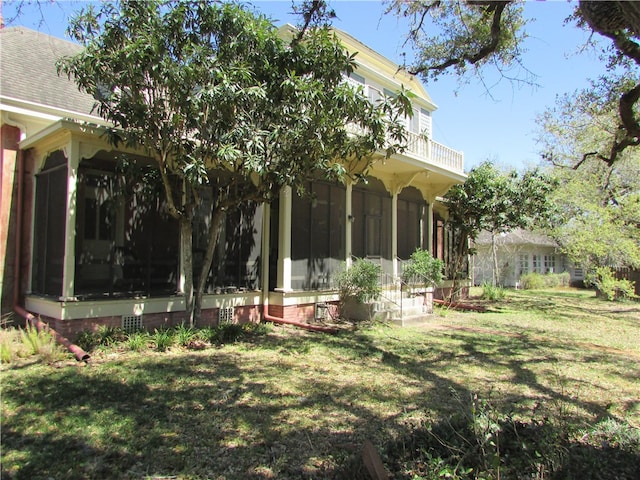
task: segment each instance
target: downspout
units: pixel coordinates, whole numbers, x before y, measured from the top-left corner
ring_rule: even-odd
[[[55,341],[68,349],[75,357],[77,361],[82,361],[86,362],[90,359],[90,355],[81,348],[74,344],[29,312],[24,309],[20,304],[20,279],[21,257],[22,230],[23,210],[23,188],[24,178],[23,151],[18,148],[16,157],[17,167],[17,192],[15,246],[14,271],[14,279],[13,310],[39,331],[46,331],[51,334]]]

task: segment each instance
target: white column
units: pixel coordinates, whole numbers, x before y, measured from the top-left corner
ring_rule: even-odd
[[[348,179],[346,184],[345,201],[345,257],[346,255],[345,262],[348,269],[352,262],[352,225],[353,221],[352,202],[353,183]]]
[[[429,197],[427,207],[427,227],[428,231],[427,244],[427,248],[429,252],[435,257],[433,250],[433,238],[434,234],[433,227],[433,205],[434,199],[430,198]]]
[[[284,186],[280,193],[279,213],[278,256],[277,289],[283,291],[291,291],[291,258],[292,232],[291,227],[292,217],[292,189],[288,186]]]
[[[80,147],[78,141],[72,139],[64,149],[64,153],[67,159],[67,182],[66,213],[63,268],[63,280],[61,301],[74,299],[75,270],[75,243],[77,200],[77,187]]]
[[[398,195],[397,191],[392,194],[391,222],[392,223],[391,228],[392,229],[391,248],[393,275],[394,278],[398,277],[398,210]]]

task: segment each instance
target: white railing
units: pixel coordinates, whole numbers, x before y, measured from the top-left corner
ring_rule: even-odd
[[[411,132],[407,132],[408,139],[407,144],[407,150],[408,152],[424,159],[429,162],[445,168],[459,172],[464,172],[464,154],[432,140],[426,138],[422,135]]]
[[[429,139],[423,135],[406,131],[407,136],[406,153],[418,158],[426,163],[430,163],[456,172],[464,173],[464,154],[439,143]],[[356,124],[350,124],[346,127],[350,133],[358,135],[364,133],[364,129]]]

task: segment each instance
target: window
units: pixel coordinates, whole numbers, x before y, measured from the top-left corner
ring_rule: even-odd
[[[536,254],[532,255],[532,271],[536,273],[542,273],[542,256],[540,255],[534,255]]]
[[[556,268],[556,262],[555,255],[545,255],[544,258],[544,268],[545,273],[554,273]]]
[[[420,132],[430,138],[432,137],[432,123],[431,112],[421,107],[420,112]]]
[[[519,275],[525,275],[529,273],[529,258],[528,254],[520,254],[519,257]]]

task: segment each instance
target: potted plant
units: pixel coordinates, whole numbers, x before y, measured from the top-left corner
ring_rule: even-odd
[[[371,320],[373,313],[373,308],[374,302],[380,298],[382,291],[380,283],[380,279],[382,272],[381,266],[364,259],[356,259],[351,266],[340,271],[335,278],[336,285],[338,290],[340,311],[342,317],[351,320]]]

